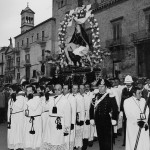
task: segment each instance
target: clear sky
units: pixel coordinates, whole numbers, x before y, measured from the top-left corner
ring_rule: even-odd
[[[7,46],[9,46],[9,40],[8,40],[11,36],[13,43],[13,47],[14,45],[14,37],[20,34],[21,32],[20,25],[21,27],[21,16],[20,14],[22,10],[26,8],[27,4],[27,2],[29,3],[29,7],[35,12],[34,19],[34,21],[35,25],[36,25],[51,17],[52,17],[52,0],[0,0],[0,47]]]

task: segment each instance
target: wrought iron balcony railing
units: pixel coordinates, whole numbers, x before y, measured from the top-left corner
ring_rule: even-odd
[[[121,46],[125,45],[125,37],[121,37],[118,39],[112,39],[106,40],[106,47],[108,48]]]
[[[150,39],[150,31],[149,31],[145,29],[146,30],[140,30],[142,31],[135,32],[131,34],[131,41],[135,43],[137,43],[148,40]]]
[[[48,37],[42,37],[38,39],[37,40],[36,42],[42,46],[45,46],[48,39]]]
[[[93,12],[95,13],[96,12],[100,10],[101,10],[112,7],[113,6],[121,3],[125,1],[128,1],[126,0],[103,0],[103,1],[97,4],[96,2],[94,5]]]
[[[26,51],[24,52],[26,52],[30,51],[30,47],[29,44],[27,44],[23,46],[22,49]]]

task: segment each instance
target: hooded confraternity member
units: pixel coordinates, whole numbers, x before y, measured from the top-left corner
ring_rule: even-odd
[[[25,110],[25,116],[24,133],[24,148],[26,149],[30,148],[33,149],[37,149],[41,147],[42,137],[42,120],[41,116],[42,112],[42,105],[40,97],[38,95],[34,96],[33,93],[33,87],[34,86],[30,85],[26,87],[27,91],[27,95],[26,102],[24,110]]]
[[[65,139],[67,143],[67,140],[69,140],[68,144],[69,150],[73,150],[74,148],[75,133],[76,116],[76,100],[74,96],[70,93],[71,88],[72,87],[68,85],[70,84],[65,83],[63,86],[63,93],[65,97],[66,97],[69,102],[71,106],[71,119],[70,126],[71,124],[69,139],[67,139],[68,137],[65,138]]]
[[[140,127],[141,129],[141,133],[139,137],[139,141],[137,145],[137,149],[135,150],[149,150],[150,148],[150,141],[149,136],[148,121],[149,109],[147,105],[146,110],[144,114],[144,110],[145,104],[146,102],[144,98],[141,98],[142,94],[142,90],[136,86],[133,90],[133,96],[129,98],[124,101],[124,110],[127,120],[126,138],[126,150],[134,150],[135,145],[139,129]]]
[[[78,93],[79,87],[78,89],[78,85],[74,83],[72,89],[72,93],[76,100],[77,107],[76,118],[75,133],[75,147],[79,150],[81,149],[83,145],[83,140],[82,142],[83,136],[83,132],[84,118],[85,114],[84,105],[84,100],[80,93]]]
[[[16,85],[11,85],[9,89],[10,94],[10,98],[8,104],[8,127],[7,138],[8,148],[11,149],[15,149],[13,150],[19,149],[23,149],[23,133],[24,117],[24,107],[25,97],[21,95],[16,95],[19,91],[19,87]]]
[[[60,84],[56,84],[54,88],[56,96],[52,97],[50,97],[49,102],[49,117],[46,124],[46,131],[47,131],[43,140],[42,150],[52,149],[55,150],[66,150],[67,148],[67,143],[65,143],[65,136],[69,136],[70,129],[71,115],[71,109],[70,104],[65,96],[63,95],[62,90],[62,85]]]
[[[99,142],[100,150],[112,150],[113,146],[113,142],[112,144],[113,138],[113,125],[116,125],[117,121],[118,107],[116,102],[115,97],[112,97],[114,96],[108,93],[110,92],[107,92],[111,90],[107,90],[107,87],[110,87],[110,84],[108,80],[104,79],[100,79],[97,83],[97,84],[99,88],[99,93],[96,94],[95,97],[96,100],[94,106],[93,104],[94,110],[94,118],[93,118],[95,121],[98,138]]]

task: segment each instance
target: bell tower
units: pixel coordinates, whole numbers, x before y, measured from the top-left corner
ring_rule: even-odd
[[[34,11],[32,11],[29,7],[28,3],[27,2],[27,7],[23,10],[21,12],[21,33],[22,33],[32,28],[33,26],[34,28],[34,13],[35,15]]]

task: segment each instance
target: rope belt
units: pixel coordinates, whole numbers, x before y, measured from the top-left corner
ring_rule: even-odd
[[[16,112],[12,113],[13,109],[11,107],[10,110],[10,115],[8,125],[8,127],[6,128],[11,129],[11,116],[12,114],[16,114],[22,112],[23,112],[23,110],[21,111]]]
[[[35,134],[34,125],[34,121],[36,116],[37,117],[41,116],[41,114],[39,115],[31,116],[27,116],[25,117],[30,117],[29,123],[32,123],[31,130],[28,132],[31,134]]]

